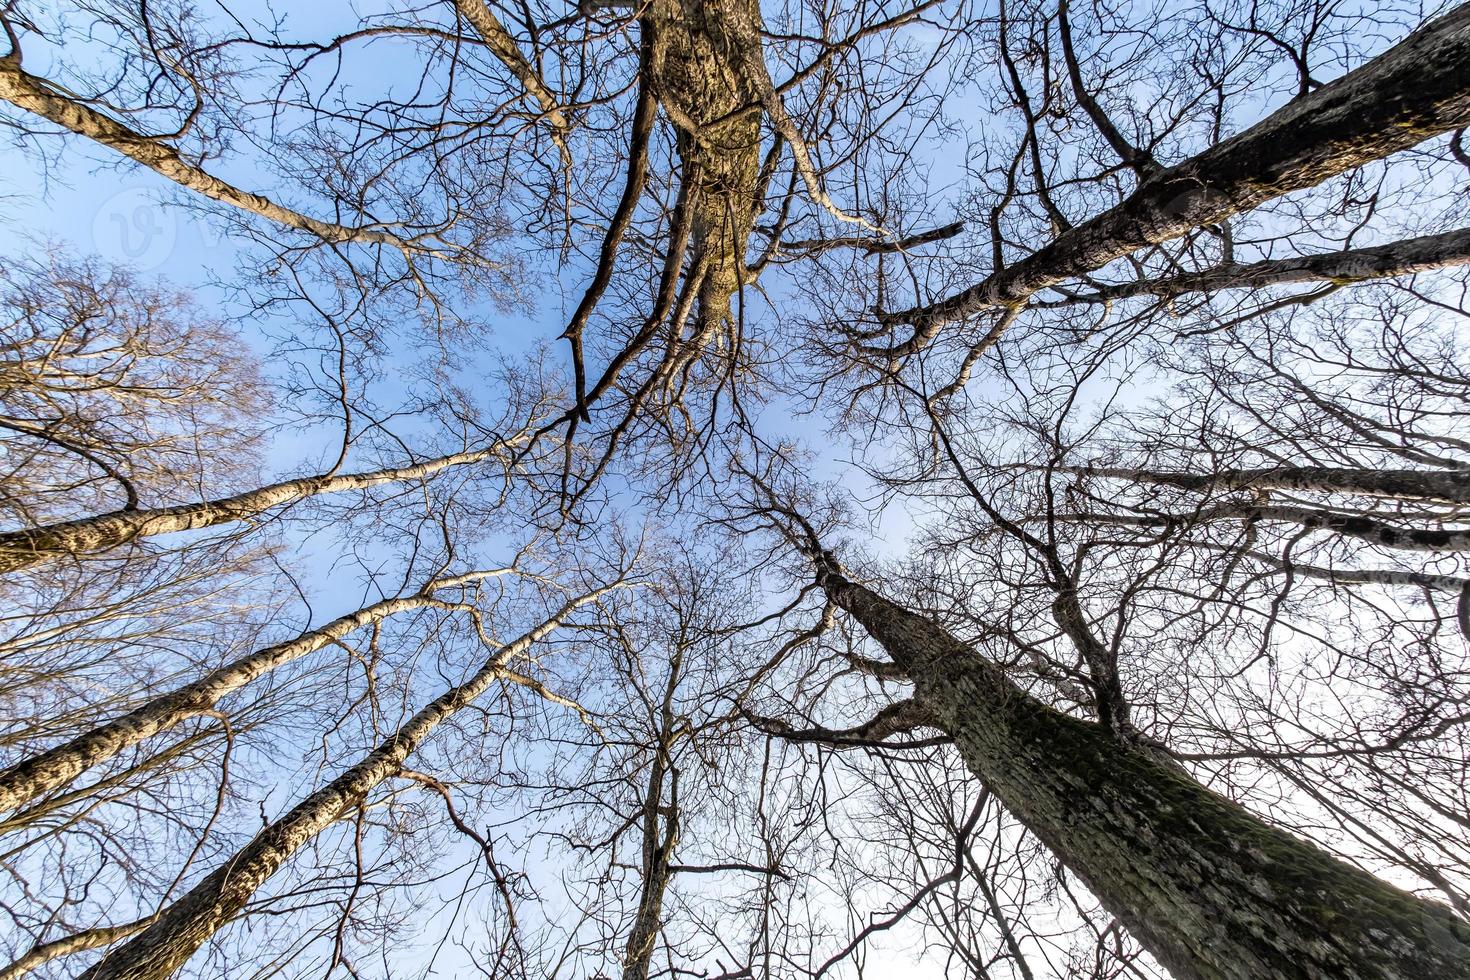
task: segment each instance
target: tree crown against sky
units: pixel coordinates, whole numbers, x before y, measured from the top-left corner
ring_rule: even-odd
[[[1466,740],[1470,675],[1470,367],[1465,360],[1470,8],[1451,4],[1274,0],[541,3],[466,0],[360,7],[1,3],[0,116],[10,183],[0,288],[0,896],[6,977],[326,976],[841,977],[876,970],[981,977],[1470,977]]]

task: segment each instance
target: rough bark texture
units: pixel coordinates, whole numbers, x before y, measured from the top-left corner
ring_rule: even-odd
[[[1045,247],[967,289],[937,303],[887,315],[887,322],[912,324],[915,337],[892,352],[921,348],[944,324],[988,308],[1005,307],[1023,301],[1038,290],[1101,267],[1143,246],[1159,243],[1383,157],[1470,122],[1470,4],[1455,9],[1424,26],[1384,54],[1340,78],[1291,103],[1244,132],[1184,162],[1148,177],[1126,201],[1065,233]]]
[[[412,466],[335,476],[317,476],[285,481],[231,496],[169,507],[117,511],[76,520],[0,534],[0,575],[60,557],[99,553],[143,537],[198,529],[247,520],[268,510],[321,494],[366,489],[383,484],[424,478],[449,467],[480,462],[500,454],[500,448],[455,454]]]
[[[94,949],[103,948],[139,931],[154,919],[151,917],[117,926],[95,928],[37,945],[19,958],[0,970],[0,980],[20,980],[50,961]]]
[[[691,268],[704,267],[697,315],[702,333],[733,319],[732,304],[744,276],[746,243],[754,227],[760,158],[760,117],[758,93],[740,70],[739,39],[698,0],[653,0],[647,19],[653,30],[653,68],[661,103],[678,130],[677,147],[693,209]],[[760,25],[757,0],[737,0],[746,5],[751,24]]]
[[[1263,823],[1248,812],[1092,725],[1053,711],[1017,689],[998,668],[930,621],[827,569],[818,579],[830,597],[857,618],[914,680],[918,698],[954,739],[971,770],[1070,868],[1179,980],[1258,980],[1269,977],[1308,980],[1423,980],[1427,978],[1470,978],[1470,926],[1439,905],[1421,900]]]
[[[79,976],[79,980],[164,980],[178,970],[215,932],[236,916],[258,888],[306,842],[360,805],[373,788],[401,771],[407,758],[440,723],[481,695],[503,672],[505,665],[562,624],[572,611],[606,592],[605,588],[568,602],[550,619],[498,651],[468,681],[445,692],[419,712],[357,764],[302,801],[285,816],[266,827],[251,842],[162,913],[154,923]]]
[[[177,149],[167,141],[137,132],[80,102],[59,94],[43,79],[23,71],[14,59],[0,59],[0,98],[73,133],[102,144],[159,173],[166,178],[210,198],[276,222],[287,227],[310,233],[326,242],[384,245],[408,252],[427,252],[431,249],[378,228],[344,225],[314,218],[277,203],[261,195],[240,189],[185,161]]]

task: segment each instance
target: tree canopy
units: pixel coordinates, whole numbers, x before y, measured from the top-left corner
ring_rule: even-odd
[[[13,213],[0,230],[0,978],[427,977],[817,980],[879,974],[989,978],[1470,978],[1470,147],[1470,6],[1415,0],[545,0],[299,5],[243,1],[3,0],[0,121]]]

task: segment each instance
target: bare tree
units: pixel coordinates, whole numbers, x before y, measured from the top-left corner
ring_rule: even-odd
[[[949,733],[971,769],[1049,846],[1168,968],[1182,976],[1251,976],[1267,973],[1410,976],[1426,971],[1452,977],[1470,968],[1464,924],[1445,907],[1415,898],[1261,821],[1130,742],[1116,721],[1082,723],[1026,695],[1000,668],[932,621],[849,579],[800,514],[770,497],[763,511],[788,524],[792,536],[817,566],[818,581],[826,595],[861,622],[915,686],[915,694],[934,725]],[[1254,926],[1228,924],[1240,915]],[[1330,911],[1322,908],[1323,895],[1332,895]]]
[[[872,972],[884,951],[911,947],[955,976],[1465,976],[1470,870],[1464,835],[1470,573],[1463,344],[1470,8],[1403,0],[1213,0],[1156,5],[1079,0],[584,2],[455,0],[275,13],[256,4],[1,2],[0,125],[53,188],[84,166],[142,172],[178,212],[225,233],[235,272],[212,269],[208,303],[57,249],[10,263],[1,279],[0,732],[6,976],[235,974],[828,978]]]
[[[175,498],[197,485],[249,476],[267,393],[253,361],[225,325],[208,318],[183,295],[141,282],[124,270],[54,252],[37,258],[17,256],[7,261],[0,296],[4,377],[0,384],[5,434],[5,490],[0,502],[7,523],[42,524],[93,511],[114,500],[135,511],[146,499]]]
[[[362,760],[296,806],[283,817],[265,828],[247,847],[198,884],[115,951],[110,951],[82,976],[166,977],[172,975],[211,935],[238,913],[261,883],[270,876],[307,840],[363,803],[367,795],[386,780],[402,772],[407,758],[441,722],[480,696],[497,680],[519,681],[535,686],[536,682],[520,675],[509,664],[563,622],[577,607],[598,598],[606,589],[593,591],[569,600],[551,618],[498,650],[468,680],[448,690],[418,712],[389,739]]]

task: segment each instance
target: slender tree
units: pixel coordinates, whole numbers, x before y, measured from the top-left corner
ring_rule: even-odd
[[[369,755],[292,808],[285,816],[267,826],[243,849],[160,914],[148,926],[80,975],[95,980],[102,977],[165,978],[172,975],[212,934],[230,921],[263,883],[305,843],[363,803],[370,792],[402,771],[409,755],[444,721],[479,697],[497,680],[525,680],[509,664],[562,624],[572,612],[616,587],[616,583],[569,600],[549,619],[493,653],[469,679],[449,689],[419,711]]]

